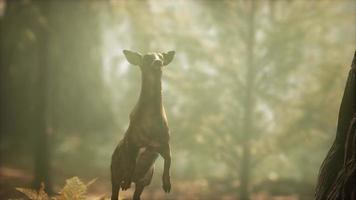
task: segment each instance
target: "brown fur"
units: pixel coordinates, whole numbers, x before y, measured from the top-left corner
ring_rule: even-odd
[[[160,154],[164,159],[164,170],[162,178],[163,184],[163,188],[166,193],[170,192],[171,187],[169,171],[171,162],[171,157],[169,141],[169,130],[166,116],[162,101],[162,92],[161,85],[162,69],[163,65],[167,64],[167,59],[172,60],[174,53],[166,54],[149,54],[142,56],[134,52],[124,51],[125,56],[131,64],[136,64],[140,66],[142,77],[142,83],[140,96],[137,104],[130,115],[130,124],[123,138],[116,148],[112,156],[111,171],[112,177],[112,200],[117,200],[120,188],[124,190],[128,189],[133,181],[136,186],[134,197],[135,200],[139,199],[144,187],[150,184],[154,169],[154,162]]]

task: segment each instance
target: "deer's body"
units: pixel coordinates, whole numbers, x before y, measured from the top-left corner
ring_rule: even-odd
[[[154,169],[154,162],[160,154],[164,159],[164,170],[162,178],[163,184],[163,188],[165,192],[169,192],[171,187],[170,181],[169,170],[171,161],[169,139],[169,130],[166,116],[162,101],[162,97],[161,78],[162,74],[161,67],[169,63],[173,59],[174,51],[167,54],[149,54],[142,56],[134,52],[124,51],[125,56],[131,64],[139,65],[142,73],[142,83],[140,96],[138,102],[130,115],[130,124],[124,136],[113,153],[111,166],[112,182],[112,200],[117,200],[120,187],[124,190],[128,189],[133,181],[136,186],[134,195],[134,199],[139,199],[144,187],[150,184]]]

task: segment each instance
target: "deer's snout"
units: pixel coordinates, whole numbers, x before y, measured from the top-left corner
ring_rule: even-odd
[[[163,64],[163,62],[161,60],[157,59],[153,61],[152,64],[154,67],[162,66]]]

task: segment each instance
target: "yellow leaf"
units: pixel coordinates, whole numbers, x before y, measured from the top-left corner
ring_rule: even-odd
[[[71,178],[66,180],[66,184],[61,191],[61,194],[59,198],[61,200],[86,200],[85,195],[87,191],[87,185],[82,182],[78,177],[73,177]]]
[[[22,193],[26,195],[29,199],[34,200],[49,200],[49,198],[46,192],[45,191],[45,187],[43,183],[41,183],[41,186],[38,192],[34,190],[23,188],[17,188],[15,189]]]
[[[86,184],[87,188],[88,187],[94,183],[95,181],[96,183],[97,178],[95,178],[93,179]]]

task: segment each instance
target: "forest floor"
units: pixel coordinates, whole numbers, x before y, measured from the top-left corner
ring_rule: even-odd
[[[173,189],[170,194],[165,194],[160,186],[161,184],[158,176],[156,176],[149,187],[146,188],[142,195],[142,200],[238,200],[232,192],[219,192],[214,190],[214,187],[209,187],[207,181],[203,180],[187,181],[174,181],[172,185]],[[32,177],[28,171],[12,167],[0,167],[0,199],[17,199],[26,197],[15,189],[16,187],[29,188],[31,184]],[[106,178],[98,178],[89,188],[87,198],[95,200],[110,198],[110,185],[109,178],[105,177]],[[251,195],[251,200],[305,200],[305,198],[300,198],[296,195],[278,196],[273,197],[265,193],[260,193]],[[130,190],[120,192],[120,200],[130,200],[133,193],[134,185]],[[59,183],[64,183],[61,185],[54,185],[54,190],[57,191],[64,185],[65,179],[62,175],[57,175],[54,182]],[[90,180],[82,180],[85,182]]]

